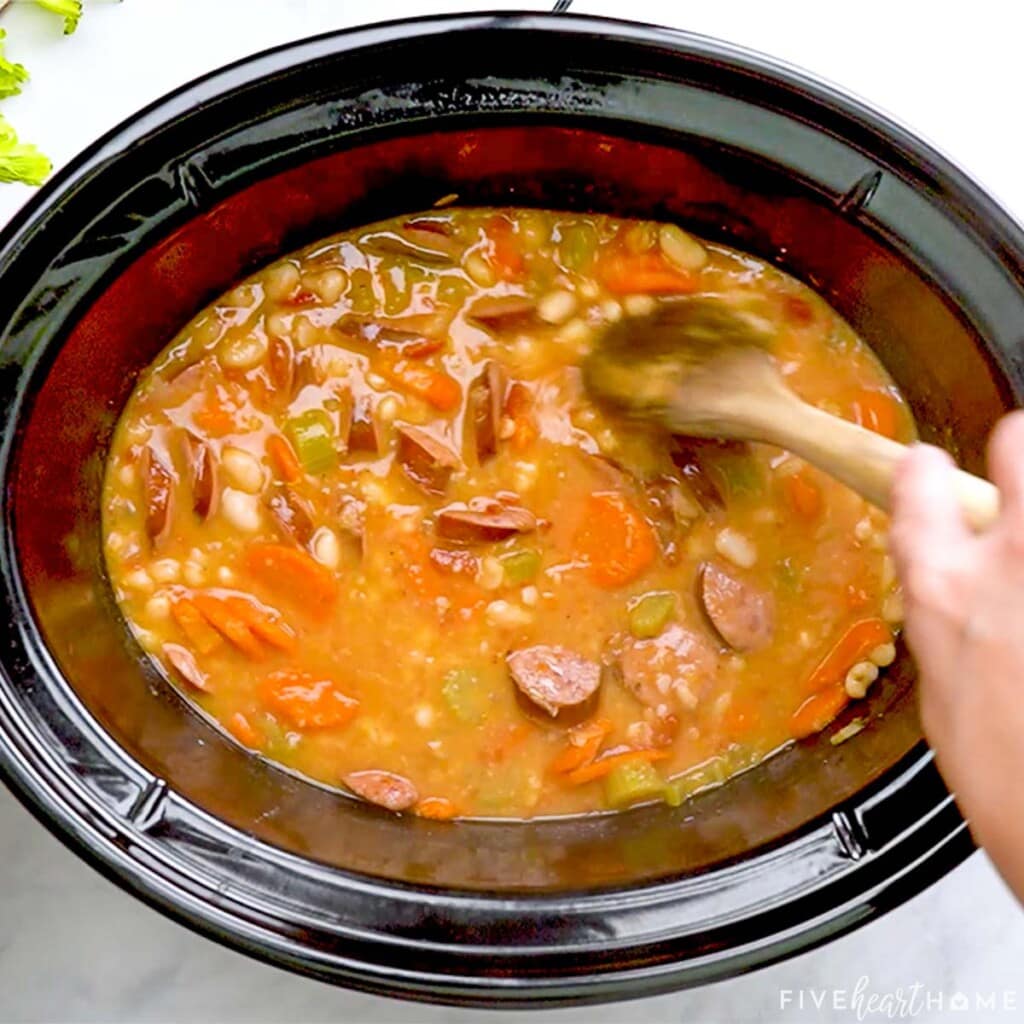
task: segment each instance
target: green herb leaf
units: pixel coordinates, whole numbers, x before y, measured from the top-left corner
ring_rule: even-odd
[[[70,35],[75,31],[82,14],[82,5],[81,0],[34,0],[38,5],[46,10],[64,17],[64,35]]]
[[[33,145],[19,142],[16,132],[10,124],[0,114],[0,182],[23,182],[30,185],[40,185],[47,178],[52,168],[50,160]]]
[[[23,65],[9,61],[4,55],[4,40],[6,36],[6,31],[0,28],[0,99],[19,94],[21,90],[21,84],[29,79],[29,73]]]

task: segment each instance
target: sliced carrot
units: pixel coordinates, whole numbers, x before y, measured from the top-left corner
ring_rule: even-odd
[[[449,820],[457,816],[458,812],[454,804],[448,799],[441,797],[427,797],[420,800],[414,807],[414,813],[420,817],[433,820]]]
[[[250,748],[259,748],[262,744],[262,736],[249,721],[247,717],[241,712],[236,712],[227,719],[226,728],[243,745]]]
[[[528,387],[520,382],[514,382],[509,389],[505,404],[504,413],[513,421],[514,429],[510,440],[513,447],[520,452],[524,450],[538,437],[532,414],[533,398]]]
[[[223,643],[220,634],[209,625],[193,602],[186,598],[180,597],[172,601],[171,606],[172,615],[186,637],[191,647],[201,654],[209,654]]]
[[[424,358],[441,350],[445,344],[445,339],[440,337],[423,337],[402,346],[401,351],[403,356],[416,359]]]
[[[245,559],[249,571],[268,587],[322,613],[332,605],[338,594],[338,584],[333,573],[302,549],[269,543],[251,545],[246,552]]]
[[[195,425],[207,436],[220,437],[236,431],[236,421],[234,413],[223,406],[218,404],[203,406],[192,414]]]
[[[523,254],[515,235],[515,225],[504,216],[498,215],[489,220],[484,228],[491,245],[491,262],[501,278],[505,280],[515,280],[522,276],[524,265]]]
[[[838,685],[842,685],[850,668],[877,647],[892,642],[892,633],[888,625],[879,618],[868,618],[857,622],[849,627],[817,666],[808,678],[804,687],[804,693],[814,695]]]
[[[666,759],[670,756],[670,752],[666,750],[650,749],[639,749],[610,755],[582,766],[569,773],[567,777],[572,784],[577,785],[596,780],[602,778],[619,765],[637,761],[653,762]]]
[[[280,435],[275,434],[268,437],[266,443],[266,451],[268,456],[274,464],[281,479],[286,482],[291,483],[298,481],[303,475],[303,469],[295,453],[287,439]]]
[[[821,491],[807,470],[802,470],[797,473],[788,475],[784,479],[784,486],[787,499],[794,512],[802,519],[809,521],[817,520],[822,512],[824,503]]]
[[[822,730],[836,717],[849,701],[843,681],[832,684],[827,688],[813,694],[804,701],[790,719],[790,730],[793,737],[799,740]]]
[[[462,389],[458,382],[446,373],[421,364],[382,354],[374,366],[382,376],[398,388],[424,400],[441,411],[449,411],[458,407],[462,399]]]
[[[228,610],[244,623],[253,634],[266,643],[287,653],[293,653],[298,645],[298,639],[295,633],[288,625],[278,611],[247,596],[236,595],[224,598],[224,602]]]
[[[600,261],[597,268],[597,276],[609,291],[616,294],[682,294],[692,292],[696,286],[693,276],[674,268],[657,252],[646,252],[638,254],[617,253],[607,256]]]
[[[299,729],[338,727],[347,723],[355,716],[359,708],[359,702],[345,695],[331,679],[318,677],[307,672],[295,670],[286,670],[272,673],[264,681],[262,692],[265,700],[275,713],[283,716]]]
[[[550,765],[551,771],[561,774],[569,773],[594,760],[601,745],[612,729],[612,723],[606,719],[600,718],[584,724],[570,731],[567,738],[567,744],[563,749],[552,761]]]
[[[889,392],[865,389],[859,392],[853,401],[851,407],[854,421],[865,428],[893,440],[897,436],[899,424],[899,410],[897,401]]]
[[[655,560],[657,544],[653,530],[641,514],[620,492],[598,492],[587,496],[583,520],[574,537],[578,555],[587,562],[590,578],[599,586],[611,588],[622,586],[638,578]]]
[[[263,660],[264,651],[259,640],[249,628],[245,621],[232,612],[221,599],[206,593],[195,593],[192,599],[199,610],[210,624],[249,658],[253,660]]]

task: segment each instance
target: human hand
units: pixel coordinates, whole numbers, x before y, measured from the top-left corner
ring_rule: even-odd
[[[948,454],[927,445],[915,445],[901,465],[893,491],[892,548],[904,593],[906,639],[920,669],[920,701],[922,724],[943,775],[969,821],[973,833],[1020,899],[1024,900],[1024,670],[1024,411],[1011,414],[998,423],[989,445],[989,475],[1000,491],[1001,511],[997,523],[983,534],[973,534],[965,524],[955,501],[951,475],[954,465]]]

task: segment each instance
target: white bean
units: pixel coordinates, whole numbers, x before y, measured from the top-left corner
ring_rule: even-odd
[[[885,643],[877,647],[870,652],[868,659],[875,665],[881,667],[885,667],[892,664],[896,656],[896,649],[894,643]]]
[[[539,592],[536,586],[530,585],[522,588],[520,595],[523,604],[528,607],[533,607],[537,605],[539,598]]]
[[[145,607],[145,613],[149,618],[159,620],[168,618],[170,611],[170,601],[167,595],[162,593],[157,593],[148,600]]]
[[[226,586],[233,585],[236,581],[236,575],[233,570],[226,566],[220,566],[217,570],[216,577],[218,582]]]
[[[529,625],[533,620],[532,614],[520,606],[501,599],[489,603],[486,608],[485,613],[488,624],[495,627],[515,627]]]
[[[311,541],[311,552],[316,560],[329,569],[337,569],[341,560],[341,546],[337,534],[331,529],[327,527],[320,527],[314,534]]]
[[[486,556],[481,559],[479,568],[476,575],[476,583],[487,590],[496,590],[501,586],[504,580],[504,569],[500,561],[492,556]]]
[[[383,423],[392,423],[398,416],[400,411],[398,399],[392,395],[386,395],[377,405],[376,412],[378,419]]]
[[[249,330],[242,333],[231,333],[225,336],[217,346],[217,359],[225,369],[244,370],[251,369],[263,361],[267,355],[269,344],[266,334],[262,331]]]
[[[259,504],[255,496],[236,489],[226,488],[221,495],[220,510],[229,523],[237,529],[246,532],[255,532],[259,529],[261,521]]]
[[[330,268],[315,275],[307,275],[302,278],[302,285],[313,292],[326,304],[332,305],[338,301],[348,284],[347,274],[339,268]]]
[[[591,328],[585,321],[577,317],[567,322],[558,332],[557,339],[560,343],[575,346],[589,341],[592,336]]]
[[[433,723],[435,719],[434,709],[430,705],[422,704],[416,707],[414,713],[414,720],[419,727],[424,728],[429,728]]]
[[[496,282],[496,275],[490,264],[479,250],[473,250],[465,257],[464,268],[466,273],[474,283],[483,288],[492,287]]]
[[[695,271],[700,269],[707,263],[708,255],[705,249],[699,242],[676,225],[666,224],[659,229],[659,245],[663,255],[669,262],[678,268],[687,271]]]
[[[577,302],[575,295],[567,290],[555,290],[543,296],[539,301],[537,307],[538,316],[547,323],[556,324],[562,324],[571,317],[576,310]]]
[[[266,297],[271,301],[278,302],[288,299],[296,290],[300,283],[300,273],[297,267],[289,262],[283,262],[267,269],[263,277],[263,284]]]
[[[845,688],[848,696],[854,699],[860,699],[864,697],[870,687],[879,676],[879,667],[870,661],[863,661],[855,664],[848,672],[845,679]]]
[[[602,318],[609,323],[615,323],[622,319],[623,313],[623,307],[616,299],[607,299],[600,304],[599,309]]]
[[[283,312],[278,309],[266,314],[264,321],[265,330],[270,337],[282,338],[287,337],[290,333],[292,314]]]
[[[180,578],[181,570],[181,566],[177,559],[170,558],[165,558],[152,563],[149,570],[150,575],[155,582],[160,583],[172,583],[177,582]]]
[[[881,611],[882,618],[888,623],[893,624],[897,624],[903,621],[904,615],[904,607],[902,594],[900,590],[895,590],[886,597],[883,603]]]
[[[189,560],[184,563],[183,570],[183,576],[185,583],[192,587],[199,587],[204,585],[206,581],[206,571],[202,564]]]
[[[623,300],[623,306],[626,313],[630,316],[643,316],[652,314],[657,306],[657,302],[652,296],[640,294],[626,296]]]
[[[144,569],[138,568],[126,574],[123,578],[122,582],[124,586],[130,589],[145,592],[153,591],[154,583],[148,572]]]
[[[721,530],[715,538],[715,547],[718,553],[741,568],[750,568],[757,562],[757,552],[753,542],[745,535],[728,527]]]
[[[513,481],[517,491],[522,492],[531,490],[536,484],[538,477],[538,466],[534,463],[522,461],[515,463],[513,473]]]
[[[230,480],[235,486],[249,494],[257,494],[263,487],[263,471],[257,459],[250,453],[240,448],[229,446],[224,449],[221,456],[221,462]]]

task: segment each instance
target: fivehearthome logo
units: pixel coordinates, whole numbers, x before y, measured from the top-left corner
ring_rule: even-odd
[[[1023,1006],[1017,989],[996,989],[984,991],[946,991],[927,987],[921,983],[914,983],[887,991],[872,988],[869,976],[860,977],[853,987],[813,987],[779,990],[779,1009],[789,1013],[785,1020],[813,1019],[828,1012],[831,1016],[847,1012],[854,1021],[890,1020],[911,1020],[926,1013],[933,1017],[937,1014],[964,1014],[966,1020],[972,1020],[979,1013],[1015,1015]]]

